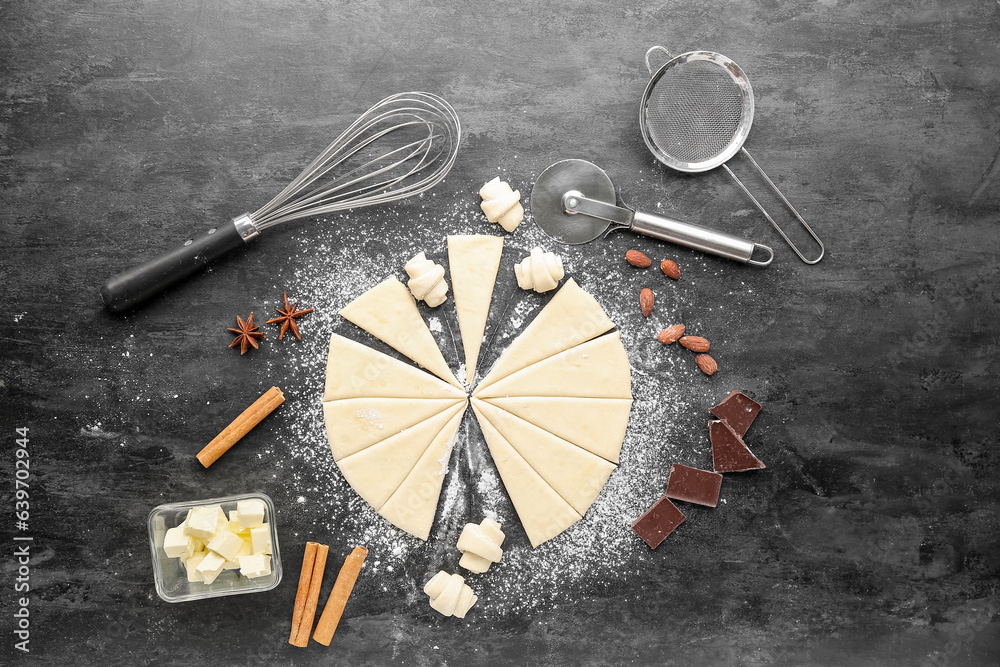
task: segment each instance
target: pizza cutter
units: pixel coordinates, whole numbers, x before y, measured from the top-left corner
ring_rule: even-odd
[[[628,230],[755,266],[768,266],[775,255],[770,247],[702,226],[637,211],[621,202],[608,175],[593,163],[578,159],[567,159],[549,166],[537,178],[530,195],[530,205],[532,217],[545,233],[558,242],[575,245],[589,242],[618,230]],[[767,255],[766,259],[755,259],[754,254],[758,249]]]

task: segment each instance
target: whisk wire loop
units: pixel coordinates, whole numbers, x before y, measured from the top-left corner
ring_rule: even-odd
[[[369,205],[386,203],[422,193],[441,181],[454,163],[460,141],[461,127],[455,111],[444,99],[430,93],[412,92],[386,97],[353,122],[318,155],[313,161],[274,198],[250,216],[258,230],[299,218],[316,216]]]
[[[290,213],[293,208],[308,208],[313,215],[325,212],[318,209],[325,207],[328,202],[335,205],[344,197],[353,197],[365,192],[379,191],[395,184],[418,171],[426,169],[430,162],[427,158],[427,150],[420,151],[421,146],[429,145],[429,139],[424,139],[400,147],[386,154],[360,165],[303,195],[294,203],[275,210],[272,215],[278,216]],[[406,172],[387,180],[372,183],[364,187],[344,193],[343,189],[388,172],[418,156],[421,152],[425,155]],[[408,149],[413,149],[404,157],[388,165],[372,171],[364,171],[374,165]],[[338,161],[316,174],[316,178],[322,177],[342,161]],[[356,200],[355,207],[362,204]],[[360,173],[363,175],[350,178]]]

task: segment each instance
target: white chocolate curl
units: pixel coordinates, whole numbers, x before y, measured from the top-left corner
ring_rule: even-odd
[[[410,278],[407,284],[415,299],[424,301],[428,306],[435,307],[441,305],[446,299],[448,285],[444,278],[444,268],[425,257],[425,253],[421,252],[408,261],[403,267]]]
[[[466,524],[457,543],[457,549],[464,553],[458,565],[474,573],[483,573],[487,571],[492,563],[500,562],[503,552],[500,547],[505,537],[499,524],[491,518],[486,518],[478,525],[470,523]]]
[[[423,590],[429,596],[431,608],[446,616],[455,616],[459,618],[464,618],[469,609],[475,604],[478,598],[469,586],[464,583],[464,578],[457,574],[450,575],[441,570],[432,579],[428,581]]]
[[[508,232],[513,232],[523,220],[524,211],[520,201],[519,191],[512,190],[508,183],[501,181],[499,177],[495,177],[481,188],[479,193],[483,200],[481,207],[489,222],[499,223]]]
[[[564,276],[564,270],[561,258],[553,252],[544,252],[541,248],[537,247],[531,251],[530,255],[514,266],[515,274],[520,288],[527,290],[532,289],[539,293],[546,292],[555,288]]]

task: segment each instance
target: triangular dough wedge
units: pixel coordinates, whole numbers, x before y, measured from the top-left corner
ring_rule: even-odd
[[[453,407],[398,434],[355,454],[337,461],[338,466],[347,481],[358,494],[375,509],[379,510],[411,472],[428,448],[455,415],[464,411],[465,405],[456,403]]]
[[[394,277],[390,277],[361,295],[341,309],[340,315],[370,333],[439,377],[457,387],[462,387],[450,369],[429,329],[421,316],[412,296],[404,285]]]
[[[486,402],[473,399],[474,405],[539,476],[580,514],[584,514],[600,493],[616,466],[608,461]]]
[[[369,397],[410,398],[452,398],[459,400],[465,397],[464,392],[423,371],[375,350],[334,333],[330,341],[325,389],[323,400],[328,401],[348,398]]]
[[[473,402],[473,407],[484,435],[494,462],[509,496],[532,546],[536,547],[564,531],[583,517],[537,474],[478,409],[477,404]]]
[[[466,383],[471,386],[474,380],[479,355],[503,249],[503,237],[483,235],[453,235],[447,237],[451,281],[466,363]]]
[[[617,464],[628,424],[632,399],[621,399],[549,397],[499,397],[486,399],[487,403],[497,406],[525,420],[530,423],[603,458]]]
[[[428,539],[432,526],[455,438],[468,402],[460,404],[460,411],[453,416],[422,455],[410,473],[385,503],[378,510],[380,514],[395,526],[425,541]]]
[[[630,366],[619,333],[615,332],[595,339],[564,351],[518,371],[482,389],[478,388],[473,394],[482,399],[512,396],[544,396],[598,398],[631,398]]]
[[[594,338],[614,328],[614,324],[594,297],[584,290],[571,277],[500,357],[478,386],[483,388],[525,367]]]
[[[361,398],[343,399],[323,403],[324,417],[329,441],[336,462],[363,450],[429,418],[464,400],[464,397],[457,399]]]

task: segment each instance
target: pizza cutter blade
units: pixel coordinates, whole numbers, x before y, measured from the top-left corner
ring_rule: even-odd
[[[558,242],[572,245],[587,243],[616,230],[625,229],[752,265],[767,266],[773,259],[773,251],[769,247],[701,226],[640,212],[624,205],[619,205],[614,186],[606,173],[594,164],[579,158],[559,161],[545,169],[536,180],[530,195],[530,205],[532,217],[545,233]],[[766,259],[754,259],[753,255],[758,248],[768,253]]]

